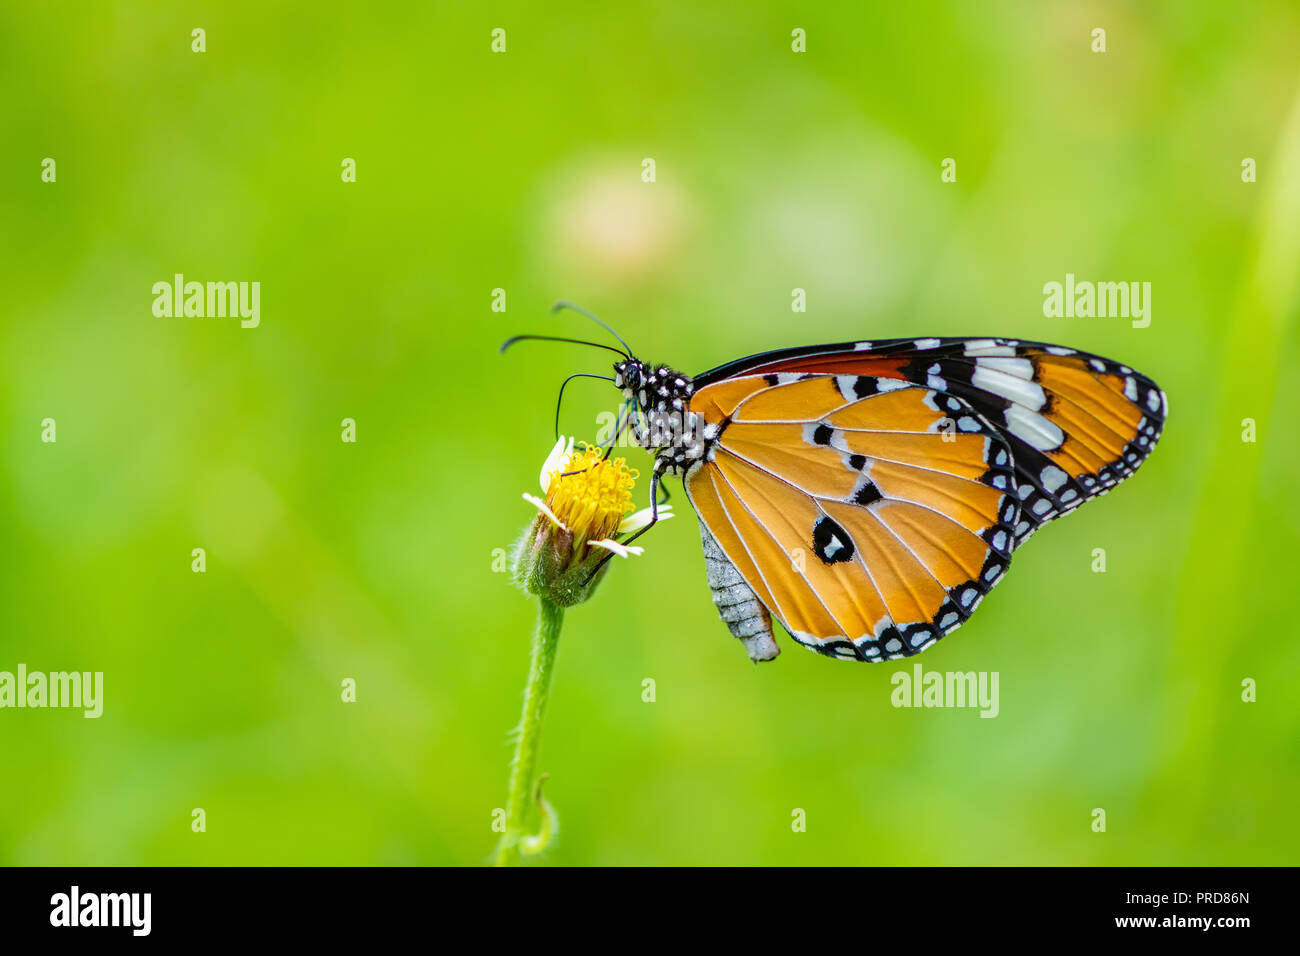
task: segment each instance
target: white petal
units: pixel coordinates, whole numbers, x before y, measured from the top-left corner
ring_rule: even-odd
[[[563,524],[546,504],[543,500],[524,492],[523,499],[534,505],[538,510],[544,514],[556,525],[563,530],[567,530]]]
[[[588,542],[591,545],[602,547],[621,557],[625,558],[630,555],[638,556],[644,553],[644,547],[632,545],[623,545],[611,539],[601,539]]]
[[[621,535],[638,531],[649,525],[654,512],[652,508],[645,508],[624,518],[617,529]],[[671,505],[663,505],[658,508],[658,520],[664,520],[674,517]]]
[[[539,483],[544,493],[549,493],[550,477],[551,473],[561,469],[561,465],[565,457],[571,455],[575,439],[561,436],[546,459],[542,467],[539,478]]]

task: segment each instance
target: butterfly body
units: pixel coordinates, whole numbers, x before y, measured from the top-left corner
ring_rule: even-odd
[[[865,661],[896,659],[920,652],[966,621],[1007,570],[1013,553],[1041,525],[1106,492],[1135,471],[1160,438],[1168,401],[1152,381],[1124,364],[1061,346],[999,338],[933,338],[844,343],[767,352],[691,377],[664,365],[648,365],[630,357],[615,365],[615,381],[632,409],[627,425],[635,441],[655,455],[653,486],[665,475],[679,475],[700,521],[708,580],[721,617],[754,660],[769,660],[779,654],[771,624],[775,617],[799,643],[828,656]]]
[[[680,475],[706,456],[709,444],[720,430],[716,423],[708,423],[690,405],[695,386],[692,378],[664,365],[649,365],[634,358],[614,364],[614,383],[636,409],[629,420],[629,430],[637,444],[656,455],[656,474]]]

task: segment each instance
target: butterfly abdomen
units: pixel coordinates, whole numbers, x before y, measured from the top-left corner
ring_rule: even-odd
[[[771,614],[766,607],[762,604],[733,563],[728,559],[707,527],[702,522],[700,526],[708,584],[720,616],[733,635],[741,641],[751,659],[756,662],[774,659],[781,652],[773,637]]]

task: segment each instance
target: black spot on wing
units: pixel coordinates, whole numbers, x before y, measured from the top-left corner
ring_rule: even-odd
[[[860,399],[879,393],[879,381],[877,377],[871,376],[858,376],[854,379],[852,390],[855,396]]]
[[[856,503],[862,505],[868,505],[876,501],[882,500],[883,496],[877,486],[872,481],[867,481],[855,492],[852,500]]]
[[[813,527],[812,541],[814,553],[825,563],[830,564],[848,561],[852,559],[855,552],[855,548],[851,538],[841,526],[828,516],[822,516]]]

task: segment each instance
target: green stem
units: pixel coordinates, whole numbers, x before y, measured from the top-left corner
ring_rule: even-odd
[[[558,641],[564,614],[563,609],[546,598],[541,596],[539,622],[532,649],[529,675],[510,778],[506,815],[506,831],[502,836],[496,852],[495,866],[518,865],[521,841],[527,840],[524,831],[530,803],[535,794],[546,816],[541,833],[548,836],[553,827],[553,818],[541,799],[534,782],[543,716],[550,689]],[[538,852],[543,847],[533,840],[529,852]]]

